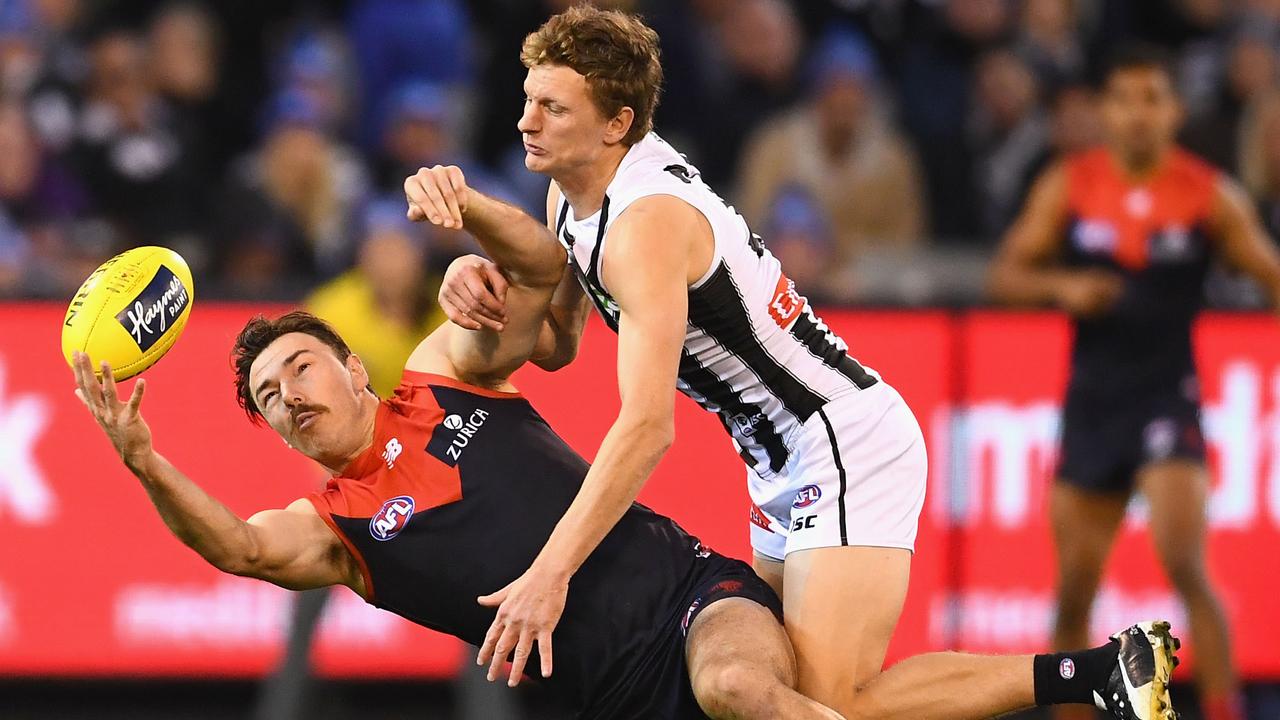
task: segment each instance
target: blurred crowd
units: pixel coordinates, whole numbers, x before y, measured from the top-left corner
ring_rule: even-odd
[[[465,234],[410,225],[403,217],[402,180],[420,166],[458,163],[474,186],[541,214],[547,181],[524,170],[516,125],[521,106],[520,40],[570,0],[476,0],[222,1],[0,0],[0,296],[64,299],[99,262],[125,247],[154,243],[178,249],[194,267],[200,296],[299,301],[351,315],[351,333],[373,312],[411,337],[433,321],[434,283],[452,258],[475,249]],[[1094,83],[1111,48],[1137,39],[1169,48],[1188,113],[1182,142],[1240,179],[1254,196],[1273,235],[1280,233],[1280,0],[599,0],[598,4],[641,12],[660,34],[667,79],[656,125],[748,219],[814,302],[865,302],[873,285],[866,268],[905,267],[933,253],[990,251],[1014,215],[1032,180],[1055,156],[1095,144],[1100,132]]]

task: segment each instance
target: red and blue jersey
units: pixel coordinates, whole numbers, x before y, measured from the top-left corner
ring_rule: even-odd
[[[1095,149],[1069,157],[1065,164],[1068,218],[1064,260],[1069,267],[1106,269],[1122,276],[1124,287],[1118,302],[1101,316],[1076,320],[1072,381],[1072,391],[1124,396],[1130,392],[1175,389],[1194,373],[1190,328],[1202,302],[1203,288],[1212,253],[1209,225],[1216,195],[1217,171],[1182,149],[1171,150],[1155,173],[1141,182],[1128,179],[1107,149]]]
[[[500,590],[527,570],[578,492],[589,464],[566,444],[521,395],[486,390],[438,376],[406,371],[393,396],[381,402],[376,414],[373,445],[309,500],[357,561],[372,604],[479,646],[496,612],[478,604],[475,598]],[[665,647],[703,573],[708,553],[672,521],[635,503],[573,577],[563,617],[554,633],[555,669],[547,684],[585,717],[613,716],[604,708],[644,707],[631,692],[646,692],[635,680],[656,648]],[[540,667],[536,652],[527,667]]]

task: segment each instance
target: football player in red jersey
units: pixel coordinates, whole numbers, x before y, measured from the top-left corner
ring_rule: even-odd
[[[1191,347],[1191,326],[1201,303],[1205,276],[1211,260],[1219,259],[1255,278],[1280,308],[1280,256],[1262,228],[1249,199],[1233,181],[1174,144],[1182,113],[1171,74],[1159,53],[1139,47],[1115,59],[1104,80],[1102,103],[1107,145],[1066,157],[1039,177],[1024,209],[1005,237],[990,275],[991,295],[1007,303],[1055,305],[1073,316],[1075,328],[1071,376],[1064,409],[1060,463],[1051,496],[1051,514],[1059,568],[1054,646],[1074,647],[1088,638],[1088,620],[1104,564],[1133,491],[1142,492],[1150,507],[1150,529],[1164,569],[1188,610],[1204,707],[1208,720],[1244,720],[1239,683],[1232,661],[1227,623],[1205,567],[1206,503],[1209,487],[1199,415],[1199,393]],[[1075,716],[1076,710],[1063,708],[1061,717]]]

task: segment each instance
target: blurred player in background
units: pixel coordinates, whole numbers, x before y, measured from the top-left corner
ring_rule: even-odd
[[[1206,503],[1209,487],[1199,415],[1199,392],[1191,344],[1192,327],[1211,260],[1217,258],[1254,277],[1280,308],[1280,257],[1260,225],[1252,205],[1237,185],[1173,143],[1183,115],[1170,72],[1158,52],[1139,48],[1115,59],[1105,78],[1102,100],[1107,146],[1069,156],[1039,177],[1021,214],[1005,237],[990,275],[990,293],[1008,303],[1057,305],[1076,320],[1071,377],[1065,402],[1060,463],[1051,496],[1051,512],[1059,566],[1055,647],[1074,647],[1086,641],[1091,607],[1106,559],[1132,493],[1140,490],[1150,507],[1150,526],[1161,563],[1188,610],[1206,718],[1210,720],[1243,720],[1243,709],[1224,613],[1210,585],[1205,562]]]

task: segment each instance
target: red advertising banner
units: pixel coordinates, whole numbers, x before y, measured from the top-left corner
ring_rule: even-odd
[[[1047,516],[1047,493],[1055,470],[1062,395],[1068,375],[1069,325],[1060,316],[975,312],[961,318],[961,398],[951,419],[953,517],[958,571],[950,593],[935,598],[935,610],[960,648],[986,652],[1026,652],[1044,649],[1053,617],[1054,559]],[[1209,565],[1235,632],[1235,653],[1246,676],[1280,678],[1280,652],[1245,629],[1272,626],[1280,573],[1280,461],[1280,323],[1271,317],[1206,315],[1197,326],[1196,344],[1203,395],[1203,423],[1213,485],[1209,508]],[[1091,625],[1098,638],[1139,618],[1168,617],[1186,634],[1186,613],[1165,579],[1146,530],[1145,506],[1137,499],[1123,523],[1095,605]],[[1194,649],[1188,646],[1184,659],[1194,661]]]
[[[260,675],[275,666],[292,609],[289,592],[261,582],[221,574],[171,536],[135,478],[124,467],[75,394],[71,373],[60,356],[61,307],[0,305],[0,553],[0,675],[173,674],[235,676]],[[281,507],[323,484],[323,471],[287,448],[269,428],[252,426],[235,403],[228,353],[238,331],[253,313],[275,308],[197,304],[182,339],[147,375],[148,391],[142,407],[158,451],[243,518],[264,508]],[[460,644],[374,608],[343,588],[334,593],[317,639],[316,658],[323,672],[337,674],[452,675],[462,657]]]
[[[0,675],[260,675],[275,666],[290,617],[291,594],[260,582],[222,575],[174,539],[74,395],[71,374],[58,355],[61,306],[0,304],[0,671]],[[1050,315],[827,311],[823,318],[852,345],[854,354],[902,392],[924,428],[930,451],[930,486],[913,565],[912,586],[889,660],[954,645],[982,651],[1032,651],[1044,648],[1052,615],[1052,555],[1045,515],[1046,490],[1053,467],[1069,333],[1065,321]],[[1270,318],[1214,316],[1203,321],[1198,335],[1205,395],[1205,426],[1214,474],[1210,560],[1236,627],[1269,627],[1280,567],[1280,476],[1280,325]],[[251,427],[235,403],[227,351],[248,316],[283,309],[205,303],[196,307],[182,340],[147,376],[150,387],[143,407],[160,451],[241,516],[284,505],[322,483],[323,473],[264,428]],[[744,469],[716,418],[682,398],[677,403],[677,440],[640,498],[722,552],[749,559]],[[365,604],[341,588],[334,593],[318,636],[315,658],[323,674],[340,676],[448,676],[472,650]],[[590,459],[617,413],[616,338],[593,319],[578,361],[558,374],[527,367],[515,380],[552,425]],[[1126,523],[1096,614],[1097,633],[1136,617],[1184,615],[1154,563],[1139,507]],[[1237,633],[1236,651],[1248,676],[1280,678],[1280,655],[1257,633]]]

